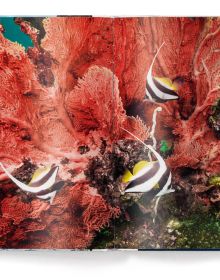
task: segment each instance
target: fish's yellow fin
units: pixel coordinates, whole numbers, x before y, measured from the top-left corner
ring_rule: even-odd
[[[46,166],[48,167],[39,168],[35,171],[30,182],[28,183],[30,184],[37,181],[38,180],[42,177],[47,173],[50,171],[51,167],[50,166]]]
[[[136,164],[135,165],[133,169],[133,175],[135,175],[144,168],[150,164],[150,162],[146,161],[140,161]]]
[[[158,183],[152,188],[157,189],[161,188],[160,187]]]
[[[131,172],[127,169],[122,177],[122,182],[125,183],[126,183],[132,180],[133,176]]]
[[[178,89],[177,84],[172,82],[172,80],[168,78],[164,77],[158,78],[160,77],[155,77],[156,80],[161,83],[168,87],[170,90],[177,91]]]

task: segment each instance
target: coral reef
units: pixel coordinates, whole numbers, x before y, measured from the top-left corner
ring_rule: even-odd
[[[97,232],[121,215],[125,220],[129,220],[129,207],[136,207],[144,212],[146,207],[139,204],[140,195],[133,198],[130,204],[124,201],[120,191],[121,184],[120,178],[126,168],[130,169],[140,160],[148,160],[148,156],[143,146],[121,128],[129,130],[142,140],[152,144],[153,136],[158,140],[156,148],[165,157],[173,175],[173,185],[176,191],[189,193],[197,203],[217,206],[220,199],[219,185],[220,165],[219,121],[220,77],[219,59],[220,35],[220,18],[104,18],[82,17],[52,17],[35,20],[30,18],[16,18],[15,22],[31,39],[33,46],[26,48],[4,37],[4,26],[0,25],[0,82],[1,86],[0,105],[0,160],[18,180],[28,183],[37,167],[55,164],[59,167],[59,176],[65,183],[65,187],[59,191],[51,204],[21,192],[0,169],[0,248],[59,248],[80,249],[89,247]],[[158,112],[155,136],[150,133],[153,114],[158,105],[146,99],[146,75],[156,51],[163,42],[166,42],[155,62],[153,74],[159,77],[168,77],[178,85],[179,100],[161,104],[162,112]],[[141,221],[140,230],[144,225],[144,217]],[[133,242],[133,247],[141,245]]]

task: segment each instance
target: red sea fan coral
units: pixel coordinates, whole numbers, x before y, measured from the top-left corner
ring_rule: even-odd
[[[66,152],[70,152],[70,156],[74,158],[74,146],[72,142],[72,137],[68,131],[61,123],[57,108],[56,95],[51,94],[40,85],[37,76],[37,70],[23,49],[18,44],[10,42],[1,35],[1,54],[0,58],[1,68],[1,73],[0,77],[1,83],[1,88],[0,105],[1,111],[0,115],[1,127],[1,138],[0,145],[2,145],[1,153],[3,150],[5,155],[1,154],[1,158],[5,158],[14,156],[16,162],[21,162],[24,157],[29,157],[33,160],[42,162],[48,159],[48,155],[44,153],[49,153],[51,157],[56,156],[64,157]],[[56,138],[50,135],[56,130]]]
[[[65,101],[65,107],[72,121],[73,126],[76,131],[88,134],[90,131],[99,131],[99,138],[111,140],[116,140],[122,136],[123,132],[121,128],[124,126],[135,132],[141,139],[147,139],[147,129],[143,122],[138,118],[127,117],[119,94],[118,83],[118,79],[111,71],[106,68],[94,66],[89,68],[88,72],[83,77],[83,79],[79,80],[77,85],[71,92],[67,94]],[[90,136],[94,133],[90,132]],[[94,137],[97,137],[96,133]]]
[[[29,201],[23,201],[20,195],[16,194],[12,197],[7,197],[1,201],[1,210],[2,216],[0,220],[1,229],[0,236],[1,247],[26,248],[73,248],[77,249],[84,248],[89,245],[95,232],[108,223],[110,219],[116,217],[120,213],[119,209],[108,206],[102,197],[98,195],[95,189],[91,188],[86,184],[82,183],[72,187],[68,187],[62,190],[50,207],[47,203],[36,199]]]
[[[111,71],[106,68],[94,66],[89,68],[88,72],[84,75],[83,79],[78,81],[77,87],[67,95],[65,105],[68,112],[72,120],[73,125],[76,130],[82,132],[88,132],[91,130],[98,130],[103,138],[114,138],[121,133],[121,127],[126,117],[119,94],[117,77]]]
[[[190,78],[185,80],[185,84],[191,85],[192,91],[191,98],[189,95],[188,100],[194,100],[195,104],[193,109],[186,119],[181,113],[184,107],[180,103],[179,108],[179,116],[176,115],[175,123],[173,125],[173,133],[178,137],[175,142],[174,149],[174,154],[169,160],[169,162],[174,169],[181,166],[198,167],[209,172],[214,173],[219,172],[220,143],[207,123],[208,113],[210,109],[217,101],[220,97],[219,82],[219,65],[218,61],[219,55],[217,50],[220,43],[219,20],[217,19],[209,19],[200,26],[200,31],[197,37],[196,48],[194,49],[187,48],[187,52],[182,54],[187,57],[191,57],[190,68],[188,74]],[[181,67],[177,67],[179,71],[178,75],[184,77],[185,75]],[[192,36],[192,39],[184,42],[187,45],[191,46],[192,40],[196,38]],[[182,101],[184,104],[184,99]]]
[[[112,31],[113,19],[107,18],[77,17],[73,18],[61,17],[56,18],[49,18],[44,20],[44,24],[46,35],[42,42],[42,47],[48,51],[57,62],[53,65],[53,72],[58,75],[55,75],[58,82],[60,94],[65,94],[65,92],[73,89],[74,85],[76,85],[78,78],[82,78],[90,66],[94,65],[107,67],[108,69],[113,70],[114,61],[113,56],[113,35]],[[56,49],[54,46],[54,42],[56,42]]]
[[[145,85],[148,62],[147,58],[149,54],[147,51],[147,43],[149,43],[145,41],[145,35],[141,28],[143,19],[133,18],[115,18],[113,27],[114,35],[114,51],[115,73],[119,80],[119,88],[121,97],[125,108],[129,105],[135,100],[139,99],[143,99],[145,95]]]
[[[106,18],[63,18],[51,18],[44,20],[44,26],[46,31],[46,35],[41,44],[44,49],[52,55],[54,61],[52,68],[55,78],[57,108],[61,121],[76,140],[83,139],[76,131],[83,131],[96,130],[100,129],[102,137],[111,136],[112,139],[118,137],[120,132],[119,126],[125,118],[121,101],[122,94],[118,91],[118,76],[114,74],[115,70],[115,42],[113,25],[114,19]],[[77,103],[82,106],[82,102],[84,102],[83,108],[76,108]],[[89,104],[90,100],[94,103],[94,108]],[[91,108],[88,112],[88,106],[92,107],[93,113],[91,113]],[[105,98],[104,99],[100,107],[101,98]],[[54,40],[56,43],[56,48],[54,48]],[[97,118],[101,119],[97,123]],[[81,95],[82,101],[79,100]],[[109,134],[110,128],[112,132]],[[83,109],[86,110],[83,114]],[[88,99],[89,95],[91,99]],[[93,115],[94,111],[96,115]]]
[[[0,106],[0,154],[1,160],[6,160],[10,162],[17,163],[21,162],[23,157],[27,157],[31,155],[43,156],[41,152],[37,153],[35,147],[33,147],[31,136],[31,123],[30,119],[35,111],[34,105],[24,93],[31,92],[32,87],[34,87],[36,82],[36,78],[33,65],[29,60],[24,51],[18,44],[12,43],[6,39],[0,33],[0,42],[1,46],[0,51],[0,81],[1,85]]]

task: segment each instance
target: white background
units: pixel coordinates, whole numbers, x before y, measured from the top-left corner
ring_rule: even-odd
[[[81,252],[59,251],[14,251],[0,251],[0,279],[27,279],[32,280],[57,279],[61,280],[74,279],[78,280],[85,279],[119,280],[165,279],[186,280],[190,279],[207,280],[219,279],[220,275],[220,252],[134,252],[128,251],[110,252]],[[118,16],[157,15],[184,15],[195,16],[220,15],[220,5],[218,0],[214,1],[176,0],[177,1],[159,0],[147,0],[143,1],[137,0],[130,1],[110,0],[67,1],[65,0],[54,1],[42,0],[16,0],[18,1],[1,0],[0,5],[0,15],[47,15],[68,14],[75,15],[79,14],[84,15],[94,15],[105,16],[114,15]]]

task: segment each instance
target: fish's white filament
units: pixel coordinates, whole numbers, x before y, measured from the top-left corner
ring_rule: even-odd
[[[147,79],[148,81],[148,77],[150,71],[150,73],[151,77],[152,75],[152,68],[155,60],[160,51],[160,50],[164,44],[166,42],[163,42],[159,49],[158,49],[156,54],[153,59],[152,64],[151,64],[149,72],[148,71]],[[146,94],[150,101],[154,101],[151,95],[150,94],[146,88]]]
[[[155,131],[155,130],[157,122],[156,117],[157,117],[157,113],[162,111],[162,107],[158,107],[154,110],[152,120],[152,127],[150,132],[150,136],[153,141],[153,148],[156,149],[157,142],[155,136],[154,137]]]
[[[154,209],[153,223],[155,223],[156,218],[158,209],[158,207],[161,196],[157,197],[155,202]]]

